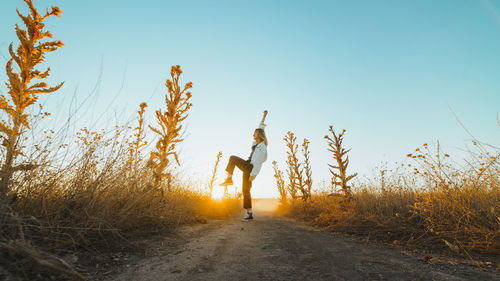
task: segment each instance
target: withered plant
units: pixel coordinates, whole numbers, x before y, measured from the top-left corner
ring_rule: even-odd
[[[415,161],[415,165],[407,165],[413,168],[413,176],[421,178],[427,183],[427,190],[416,195],[416,201],[413,205],[411,212],[421,218],[427,232],[438,236],[443,244],[453,249],[467,253],[471,249],[483,251],[500,252],[500,241],[497,237],[500,230],[499,216],[500,212],[500,169],[499,161],[500,155],[498,151],[488,152],[485,147],[476,148],[479,152],[471,153],[465,167],[458,167],[450,162],[450,155],[441,151],[439,142],[434,150],[425,142],[422,147],[407,155],[411,159]]]
[[[57,7],[53,7],[42,16],[34,6],[32,0],[24,0],[30,10],[30,15],[24,16],[16,9],[18,15],[26,26],[26,31],[16,24],[16,33],[20,43],[16,52],[13,48],[13,42],[9,47],[9,52],[11,57],[6,64],[6,72],[8,79],[7,84],[9,97],[0,94],[0,108],[8,118],[0,120],[0,128],[2,144],[5,148],[5,156],[0,173],[0,197],[4,198],[9,191],[9,184],[14,172],[22,170],[29,170],[35,167],[32,163],[16,164],[16,158],[22,154],[19,143],[21,137],[30,127],[29,121],[30,115],[26,109],[37,102],[39,93],[53,93],[63,86],[63,82],[53,87],[49,87],[46,82],[40,81],[49,77],[50,67],[43,72],[35,68],[44,61],[46,53],[55,51],[64,44],[60,41],[41,42],[45,38],[52,38],[52,33],[44,30],[44,20],[51,16],[59,16],[63,12]],[[18,69],[14,70],[14,62]]]
[[[147,145],[147,141],[144,141],[145,136],[144,131],[144,118],[145,108],[148,106],[146,102],[142,102],[139,107],[141,108],[137,111],[138,115],[138,125],[134,129],[136,132],[133,137],[135,138],[129,147],[129,158],[128,162],[129,170],[129,175],[132,175],[134,171],[132,170],[136,169],[140,162],[139,156],[140,154],[140,149],[146,145]]]
[[[304,168],[306,164],[301,163],[298,158],[298,144],[296,144],[296,138],[294,135],[294,133],[289,131],[284,138],[284,140],[288,149],[287,152],[287,173],[289,178],[289,182],[287,188],[292,198],[293,199],[297,198],[297,191],[301,191],[301,198],[305,201],[310,199],[310,189],[306,183],[307,179],[308,178],[304,179]],[[307,172],[311,173],[309,161],[307,164],[309,171]]]
[[[298,146],[296,143],[296,138],[292,132],[288,131],[286,135],[283,139],[285,141],[287,148],[287,161],[286,159],[287,169],[288,182],[286,187],[292,199],[296,199],[298,190],[299,190],[299,185],[303,183],[297,181],[302,181],[302,170],[300,169],[300,165],[299,161],[297,157],[298,150]]]
[[[333,154],[333,158],[338,163],[335,165],[328,164],[330,171],[332,175],[332,186],[336,187],[340,187],[345,196],[351,196],[351,188],[348,184],[348,182],[358,175],[355,173],[348,176],[347,171],[349,160],[347,154],[351,149],[345,150],[342,146],[343,139],[346,131],[344,128],[340,134],[336,134],[332,126],[330,124],[329,131],[331,132],[333,139],[326,134],[324,138],[327,140],[329,148],[327,149]]]
[[[302,150],[304,158],[303,166],[304,176],[304,195],[308,195],[306,199],[311,199],[312,179],[312,173],[310,161],[310,155],[309,146],[310,142],[306,139],[304,139],[302,146]]]
[[[192,105],[189,100],[192,96],[188,89],[192,88],[192,82],[186,83],[183,89],[179,86],[179,78],[182,72],[180,65],[176,65],[171,68],[171,80],[167,78],[166,85],[168,93],[165,97],[166,107],[165,113],[161,109],[156,111],[156,115],[159,129],[151,126],[148,127],[160,137],[156,144],[154,152],[152,151],[147,165],[152,168],[155,181],[158,185],[166,176],[167,182],[167,187],[170,188],[171,182],[171,173],[166,170],[171,160],[171,157],[174,157],[176,163],[180,165],[176,149],[176,145],[183,141],[182,134],[182,127],[181,122],[188,117],[188,111]]]
[[[274,171],[274,176],[276,180],[277,187],[280,194],[280,203],[284,204],[287,200],[287,190],[285,186],[285,182],[283,178],[283,172],[280,170],[279,169],[276,161],[274,161],[272,162]]]
[[[222,151],[219,151],[217,155],[215,163],[213,168],[211,177],[209,183],[208,182],[209,193],[210,197],[212,195],[212,191],[215,184],[215,182],[217,178],[217,172],[219,163],[222,156]],[[227,185],[226,187],[226,191],[227,191]],[[226,194],[226,192],[224,193]]]

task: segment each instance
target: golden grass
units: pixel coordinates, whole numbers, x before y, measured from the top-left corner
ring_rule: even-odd
[[[15,200],[8,205],[2,204],[0,209],[1,219],[0,243],[7,245],[17,245],[17,249],[23,249],[23,254],[33,251],[56,261],[58,255],[91,250],[108,251],[121,248],[136,249],[135,241],[143,237],[172,231],[179,225],[189,223],[203,223],[210,219],[223,219],[233,214],[240,206],[240,202],[236,200],[213,201],[207,192],[197,191],[198,187],[184,183],[173,177],[169,186],[165,183],[157,184],[152,171],[146,165],[146,161],[140,161],[134,169],[135,173],[129,173],[129,151],[124,141],[118,144],[117,140],[123,132],[117,131],[113,134],[89,132],[82,134],[80,144],[80,153],[65,166],[56,167],[54,163],[38,167],[16,179],[13,188],[16,193]],[[0,246],[5,252],[0,257],[0,265],[6,265],[8,269],[13,260],[17,262],[27,256],[21,256],[12,249]],[[52,267],[37,266],[36,272],[41,271],[40,267],[64,270],[53,263]],[[23,274],[14,270],[15,274]]]
[[[422,248],[444,250],[467,257],[472,258],[478,253],[500,255],[500,164],[498,160],[500,155],[497,149],[482,145],[476,142],[476,150],[470,152],[470,156],[462,166],[452,162],[449,155],[441,151],[439,144],[433,149],[427,144],[407,155],[413,162],[391,174],[387,175],[386,171],[381,172],[380,185],[372,183],[361,183],[349,193],[330,193],[326,191],[314,194],[310,202],[290,199],[281,201],[280,212],[287,214],[333,231],[345,232],[395,244]],[[338,179],[342,179],[342,173],[334,176]],[[339,145],[336,151],[345,151]],[[283,188],[278,180],[278,190]],[[348,186],[339,182],[342,187]]]
[[[32,84],[33,79],[46,79],[50,69],[41,72],[34,67],[44,61],[45,53],[54,51],[63,45],[61,41],[41,42],[44,37],[53,37],[50,32],[44,30],[44,19],[50,16],[58,16],[63,12],[55,6],[43,16],[38,13],[31,0],[25,0],[31,13],[27,16],[19,15],[28,29],[23,31],[16,24],[16,30],[20,43],[16,53],[9,47],[11,57],[6,66],[10,99],[0,94],[0,109],[7,113],[9,119],[0,121],[0,130],[3,140],[0,194],[0,273],[12,279],[50,280],[55,272],[78,279],[85,279],[83,275],[66,262],[56,256],[84,251],[104,252],[116,249],[137,249],[135,241],[142,237],[161,234],[172,230],[180,224],[205,222],[209,219],[219,219],[226,218],[239,208],[239,201],[232,199],[213,201],[209,193],[182,181],[175,175],[180,173],[172,163],[172,157],[180,167],[176,146],[183,141],[182,123],[188,116],[191,82],[186,83],[183,89],[178,85],[182,71],[179,65],[173,66],[166,84],[168,93],[165,97],[166,111],[156,110],[156,120],[159,127],[148,126],[158,137],[156,144],[149,157],[144,157],[146,145],[146,123],[144,116],[147,104],[141,103],[136,126],[131,133],[128,126],[118,126],[110,131],[84,127],[76,135],[76,144],[63,143],[69,132],[61,140],[53,139],[51,133],[40,135],[32,131],[31,152],[24,154],[22,141],[26,140],[23,134],[30,131],[30,121],[35,117],[28,114],[26,109],[37,102],[38,94],[55,92],[62,84],[49,88],[44,81]],[[19,69],[18,73],[13,68],[14,61]]]
[[[449,250],[471,258],[474,253],[484,253],[498,255],[500,251],[500,232],[499,219],[500,193],[498,189],[478,191],[465,188],[456,192],[450,197],[448,193],[441,191],[432,192],[392,189],[383,192],[372,188],[353,192],[352,199],[348,200],[342,196],[332,196],[326,193],[320,194],[314,194],[310,203],[298,201],[293,202],[289,201],[280,207],[282,212],[325,228],[329,230],[364,236],[368,239],[379,240],[395,244],[431,249]]]

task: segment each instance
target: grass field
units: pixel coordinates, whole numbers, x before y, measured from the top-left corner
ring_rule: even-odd
[[[500,175],[499,150],[493,147],[475,141],[474,149],[461,165],[450,160],[450,156],[442,151],[438,144],[434,147],[426,144],[407,155],[410,162],[391,171],[380,171],[380,177],[369,182],[358,182],[351,188],[347,174],[347,151],[342,146],[342,138],[332,139],[334,145],[330,146],[335,165],[330,165],[332,173],[332,186],[304,196],[291,195],[297,193],[297,173],[289,173],[285,177],[275,164],[275,175],[278,188],[282,194],[280,210],[284,213],[330,230],[360,235],[372,240],[381,240],[389,243],[427,249],[445,251],[474,259],[477,254],[500,255]],[[297,166],[289,168],[293,161],[287,162],[288,170],[298,170]]]

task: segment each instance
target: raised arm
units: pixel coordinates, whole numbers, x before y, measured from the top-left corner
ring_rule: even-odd
[[[267,115],[268,113],[268,111],[266,110],[264,110],[263,115],[261,122],[262,123],[264,123]]]
[[[263,113],[263,116],[261,121],[258,127],[258,128],[263,129],[265,129],[266,125],[264,122],[268,112],[266,109]]]

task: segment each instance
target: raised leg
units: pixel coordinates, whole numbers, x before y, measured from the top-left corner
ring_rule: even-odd
[[[228,166],[227,164],[226,170],[228,173],[228,174],[232,175],[236,166],[237,167],[243,172],[247,172],[250,173],[253,166],[250,162],[243,159],[239,157],[232,155],[229,159]]]
[[[243,205],[244,209],[250,209],[252,204],[251,203],[251,197],[250,192],[251,186],[251,182],[249,182],[250,173],[254,166],[248,161],[234,155],[230,157],[226,170],[230,176],[233,174],[235,167],[238,167],[243,173],[242,183]]]

